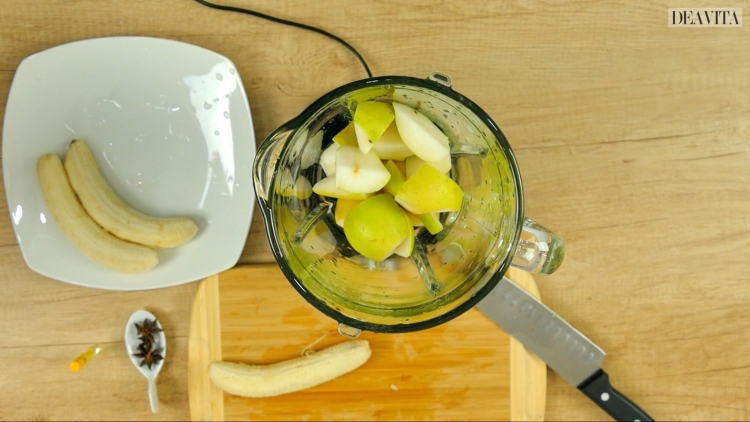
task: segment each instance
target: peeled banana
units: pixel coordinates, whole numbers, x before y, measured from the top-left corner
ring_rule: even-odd
[[[106,230],[122,239],[152,247],[163,248],[171,248],[185,243],[192,239],[197,232],[198,228],[194,221],[186,217],[166,218],[153,217],[142,213],[130,207],[120,197],[115,194],[99,172],[97,164],[92,154],[83,141],[73,139],[65,155],[64,164],[70,183],[84,208],[93,219]]]
[[[295,392],[321,384],[356,369],[367,361],[371,354],[369,342],[365,340],[354,340],[341,343],[309,355],[269,365],[249,365],[240,363],[224,362],[215,362],[210,365],[209,376],[215,385],[230,394],[246,397],[268,397]]]
[[[146,271],[157,265],[159,261],[158,253],[150,248],[121,240],[106,232],[88,215],[79,202],[70,184],[62,162],[56,154],[47,154],[40,157],[37,164],[37,173],[43,195],[48,208],[54,220],[65,235],[81,252],[94,261],[110,269],[125,273],[137,273]]]

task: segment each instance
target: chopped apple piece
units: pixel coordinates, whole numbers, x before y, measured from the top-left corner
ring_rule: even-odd
[[[391,177],[388,171],[374,152],[362,153],[358,148],[350,146],[340,146],[336,152],[336,187],[344,191],[355,193],[373,193],[383,188]]]
[[[434,163],[438,163],[445,162],[445,156],[450,154],[448,138],[431,120],[415,109],[393,101],[393,106],[395,113],[395,121],[400,135],[405,144],[418,156],[427,162]]]
[[[414,154],[404,142],[401,138],[395,123],[394,121],[386,130],[379,139],[372,143],[372,148],[378,155],[381,159],[386,160],[390,159],[401,160],[414,155]]]
[[[375,261],[382,261],[389,257],[406,240],[413,235],[413,229],[406,216],[390,194],[379,194],[363,201],[351,209],[344,222],[344,232],[347,239],[353,248],[362,255]],[[406,246],[399,250],[405,252]]]
[[[423,165],[402,185],[395,197],[396,201],[407,210],[418,215],[435,212],[456,211],[460,208],[463,201],[463,191],[459,185],[449,177],[441,173],[431,166]]]
[[[350,122],[344,129],[333,137],[333,141],[338,144],[341,145],[357,146],[357,140],[354,128],[353,122]]]
[[[363,200],[372,195],[364,193],[353,193],[337,188],[336,183],[336,176],[331,176],[320,180],[312,187],[312,191],[320,195],[333,198]]]

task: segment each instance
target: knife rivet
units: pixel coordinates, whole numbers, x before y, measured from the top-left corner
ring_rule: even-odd
[[[608,401],[610,397],[608,393],[605,392],[601,394],[601,400],[606,402],[607,401]]]

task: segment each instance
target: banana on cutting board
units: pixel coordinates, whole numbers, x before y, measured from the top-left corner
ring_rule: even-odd
[[[209,368],[209,375],[214,384],[226,392],[238,396],[259,398],[275,396],[294,392],[313,387],[352,371],[362,365],[369,359],[371,352],[368,340],[352,340],[338,344],[312,354],[268,365],[249,365],[240,363],[224,362],[213,362]]]
[[[83,207],[93,219],[107,231],[124,240],[156,248],[170,248],[186,243],[194,237],[198,229],[194,221],[186,217],[160,218],[147,215],[132,208],[116,195],[99,172],[97,163],[85,143],[80,140],[72,140],[64,159],[64,166],[73,189],[78,196]]]
[[[88,215],[79,202],[70,184],[62,162],[56,154],[46,154],[39,158],[37,164],[37,173],[42,193],[48,208],[53,218],[64,234],[81,252],[94,261],[112,270],[125,273],[138,273],[146,271],[157,265],[159,261],[157,252],[147,247],[122,240],[105,231]]]

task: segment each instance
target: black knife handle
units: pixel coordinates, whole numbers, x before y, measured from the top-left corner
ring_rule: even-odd
[[[649,415],[626,397],[613,388],[610,383],[608,375],[601,369],[581,384],[578,388],[601,408],[617,421],[639,421],[644,422],[653,420]]]

